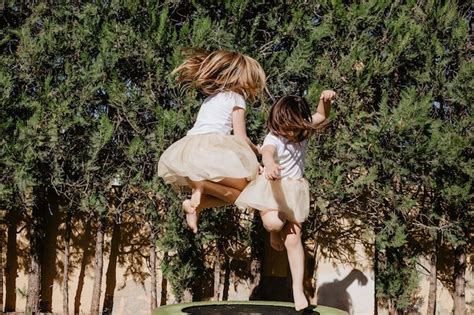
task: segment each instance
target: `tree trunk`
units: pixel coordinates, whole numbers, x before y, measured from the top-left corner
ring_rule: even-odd
[[[68,281],[69,269],[69,255],[70,255],[69,251],[71,231],[71,221],[70,223],[71,217],[70,210],[67,210],[66,218],[65,235],[65,242],[63,262],[64,266],[63,275],[63,315],[68,315],[69,314],[68,310],[69,300]]]
[[[98,221],[98,229],[96,238],[96,242],[94,264],[94,280],[92,298],[90,315],[99,315],[100,303],[101,288],[103,268],[103,249],[104,245],[105,223],[105,219],[101,217]]]
[[[157,280],[156,259],[156,254],[155,235],[152,231],[151,233],[150,242],[150,263],[151,285],[151,296],[150,307],[152,312],[154,311],[153,310],[157,308]]]
[[[230,259],[228,255],[226,253],[225,255],[224,276],[222,288],[222,299],[223,301],[227,301],[228,299],[230,283]]]
[[[41,202],[32,207],[31,216],[30,218],[31,222],[29,234],[29,240],[30,246],[29,250],[30,260],[28,271],[28,283],[26,307],[26,312],[38,314],[40,311],[41,289],[41,276],[42,272],[41,267],[41,255],[44,236],[43,222],[43,205]]]
[[[35,314],[39,313],[40,309],[40,302],[41,280],[41,269],[40,260],[37,253],[30,249],[30,264],[28,272],[28,288],[27,295],[26,312]],[[35,245],[31,244],[32,248]]]
[[[221,277],[221,267],[220,265],[218,251],[217,251],[214,262],[214,288],[213,301],[219,301],[220,297]]]
[[[465,283],[466,261],[466,254],[463,246],[459,246],[455,249],[454,262],[454,315],[466,315],[465,287]]]
[[[161,273],[162,277],[160,295],[160,306],[165,305],[167,304],[167,300],[168,286],[167,280],[164,276],[162,272]],[[163,256],[163,260],[166,260],[167,258],[167,253],[164,253]]]
[[[5,280],[5,286],[6,290],[5,297],[5,301],[4,312],[15,312],[16,308],[16,284],[18,265],[18,251],[16,242],[17,240],[17,230],[18,218],[17,213],[13,212],[9,212],[7,220],[8,225],[7,234],[7,252],[6,257]]]
[[[430,269],[429,282],[430,284],[429,289],[428,300],[427,315],[435,315],[436,313],[436,304],[437,282],[437,243],[436,245],[437,240],[435,240],[433,251],[431,254],[430,261]]]
[[[320,258],[319,246],[318,237],[318,232],[316,232],[314,238],[313,259],[312,267],[313,267],[311,271],[307,271],[311,274],[311,284],[313,295],[310,299],[310,303],[316,305],[317,305],[317,291],[318,281],[317,283],[318,277],[318,270]]]
[[[398,312],[393,301],[389,300],[388,305],[388,309],[389,315],[398,315]]]
[[[112,235],[110,248],[109,261],[106,274],[106,286],[104,294],[104,299],[102,315],[112,314],[113,310],[114,295],[116,286],[116,270],[118,255],[119,255],[121,234],[121,225],[115,222],[113,226],[113,230]]]
[[[150,236],[149,240],[150,242],[149,246],[150,252],[150,264],[151,286],[151,295],[150,306],[152,313],[158,306],[158,294],[161,294],[162,288],[160,285],[160,292],[158,292],[158,283],[157,264],[158,256],[157,258],[156,240],[157,242],[156,236],[156,232],[154,229],[154,225],[150,220],[148,223],[150,231]]]
[[[374,282],[374,297],[373,295],[374,301],[374,308],[373,313],[374,315],[378,315],[378,298],[377,294],[378,276],[378,269],[379,249],[378,251],[376,240],[374,243],[374,255],[373,262]],[[376,235],[375,234],[374,239],[376,239]]]
[[[184,292],[180,302],[189,303],[193,301],[193,295],[192,290],[188,288]]]
[[[263,224],[259,215],[255,213],[257,211],[252,211],[252,226],[251,237],[252,241],[250,269],[250,293],[249,300],[260,300],[262,296],[261,288],[262,274],[262,265],[264,250],[264,242],[262,236],[265,231],[263,227]]]
[[[3,246],[5,239],[5,230],[4,221],[3,223],[4,218],[2,214],[2,219],[1,217],[2,222],[0,222],[0,312],[4,311],[3,310],[3,303],[4,293],[3,289],[4,283],[4,275],[3,254]],[[2,213],[3,215],[3,210]]]

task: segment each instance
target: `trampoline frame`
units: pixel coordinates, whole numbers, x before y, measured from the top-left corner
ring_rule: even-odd
[[[274,301],[200,301],[202,302],[197,302],[178,304],[174,304],[162,306],[154,310],[152,314],[155,315],[184,315],[189,314],[182,311],[184,309],[189,307],[200,306],[225,305],[240,305],[238,304],[247,305],[274,306],[287,307],[295,308],[293,303]],[[314,308],[312,310],[319,313],[321,315],[348,315],[348,313],[344,311],[329,307],[323,306],[311,306]]]

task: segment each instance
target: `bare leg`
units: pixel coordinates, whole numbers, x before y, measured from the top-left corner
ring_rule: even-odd
[[[259,211],[262,219],[263,224],[266,230],[270,232],[270,241],[271,247],[278,251],[284,251],[284,246],[282,238],[281,231],[285,224],[286,220],[282,214],[277,211]]]
[[[292,284],[295,307],[297,311],[304,309],[308,306],[308,302],[305,296],[303,287],[304,273],[304,251],[301,239],[301,225],[297,223],[289,222],[289,220],[281,232],[287,252],[288,258],[292,279]]]
[[[191,206],[198,207],[201,200],[201,196],[204,194],[209,194],[217,198],[233,203],[243,189],[247,186],[248,182],[245,178],[225,178],[218,182],[206,181],[194,181],[188,178],[187,179],[188,184],[192,189]]]
[[[203,195],[200,203],[198,207],[194,208],[190,199],[183,200],[182,206],[186,214],[186,222],[189,228],[196,234],[198,230],[197,223],[199,215],[202,209],[206,208],[210,208],[224,206],[228,204],[227,202],[217,198],[207,195]]]
[[[222,185],[237,189],[241,191],[247,186],[249,182],[244,178],[225,178],[218,182],[218,183]]]
[[[227,202],[229,204],[233,204],[240,194],[241,190],[227,186],[221,184],[221,182],[215,182],[205,181],[204,183],[203,181],[204,194],[209,195]]]
[[[193,199],[197,188],[193,188],[193,194],[191,198],[183,201],[182,207],[186,214],[186,221],[189,228],[196,234],[198,230],[197,224],[200,212],[202,209],[222,206],[234,203],[241,191],[227,186],[221,185],[220,182],[217,183],[209,181],[194,182],[190,180],[188,181],[192,187],[199,187],[199,204],[196,205]]]
[[[202,195],[204,190],[204,181],[193,181],[188,178],[187,179],[188,184],[192,189],[192,194],[189,205],[195,208],[200,204]]]

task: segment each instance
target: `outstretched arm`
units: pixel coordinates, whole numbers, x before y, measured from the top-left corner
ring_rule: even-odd
[[[327,119],[329,115],[331,107],[332,100],[335,98],[336,94],[337,93],[332,90],[324,90],[321,94],[319,101],[319,102],[316,113],[312,115],[312,123],[314,127],[322,127],[327,123]]]
[[[248,138],[246,131],[245,115],[245,111],[244,109],[239,107],[235,107],[232,114],[233,128],[234,135],[243,138],[249,145],[256,155],[260,154],[258,147]]]

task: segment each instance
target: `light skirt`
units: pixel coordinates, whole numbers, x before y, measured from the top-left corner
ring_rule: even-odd
[[[264,175],[258,175],[256,179],[249,183],[239,196],[235,203],[238,206],[244,208],[251,208],[259,210],[269,210],[282,212],[286,215],[287,219],[293,222],[302,222],[306,220],[309,214],[310,199],[309,192],[309,186],[307,180],[303,178],[297,179],[284,178],[280,180],[267,180]]]
[[[236,136],[214,133],[206,134],[188,135],[173,144],[162,154],[158,163],[158,175],[163,178],[166,183],[175,186],[188,186],[186,178],[196,181],[207,180],[217,182],[225,178],[245,178],[250,181],[256,177],[259,164],[255,154],[247,143],[241,138]]]

